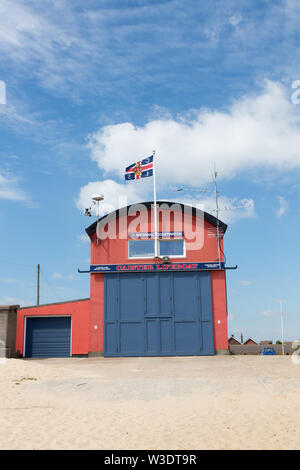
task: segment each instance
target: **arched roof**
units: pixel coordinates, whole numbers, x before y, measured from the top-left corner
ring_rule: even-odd
[[[202,211],[193,206],[177,202],[165,201],[157,201],[157,205],[166,204],[170,207],[175,204],[180,206],[183,212],[185,207],[192,212],[193,215],[200,215],[204,214],[204,219],[213,225],[217,227],[217,218],[210,214],[204,211]],[[155,203],[152,201],[148,201],[146,202],[142,202],[128,205],[127,207],[123,207],[103,216],[98,220],[101,220],[108,216],[118,218],[120,211],[122,215],[128,212],[131,207],[138,204],[144,205],[147,209],[151,209],[151,206]],[[86,233],[90,236],[96,232],[97,220],[92,224],[86,228]],[[227,228],[227,225],[219,219],[219,226],[221,230],[225,233]]]

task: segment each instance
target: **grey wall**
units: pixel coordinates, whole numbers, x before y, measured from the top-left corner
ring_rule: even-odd
[[[233,345],[229,345],[229,349],[231,353],[239,355],[249,354],[252,355],[259,354],[264,345]],[[295,351],[292,348],[292,342],[288,342],[284,344],[285,355],[286,354],[291,354]],[[271,347],[274,349],[276,354],[280,354],[282,353],[282,349],[281,345],[273,344],[269,345],[265,345],[267,347]]]
[[[16,357],[15,349],[16,337],[17,311],[20,305],[13,305],[9,306],[0,306],[0,357]]]

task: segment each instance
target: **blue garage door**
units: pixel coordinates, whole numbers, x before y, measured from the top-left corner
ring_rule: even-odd
[[[105,349],[104,353],[106,357],[129,356],[156,356],[179,355],[214,355],[212,316],[211,291],[211,281],[209,272],[175,272],[173,273],[137,273],[109,274],[105,275],[105,327],[104,335]]]
[[[38,318],[27,318],[26,323],[26,339],[25,356],[35,358],[66,357],[70,357],[71,325],[71,317],[40,317]]]

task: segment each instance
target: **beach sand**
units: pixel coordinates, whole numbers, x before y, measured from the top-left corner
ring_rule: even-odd
[[[34,360],[10,359],[0,366],[0,449],[214,449],[300,449],[300,365],[293,365],[290,356],[214,356],[210,357],[131,358],[110,359],[98,358],[81,358]]]

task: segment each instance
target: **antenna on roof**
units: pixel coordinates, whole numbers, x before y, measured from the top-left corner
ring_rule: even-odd
[[[217,238],[218,254],[218,259],[219,269],[221,269],[221,254],[220,239],[219,220],[219,214],[218,195],[219,195],[217,185],[217,176],[216,165],[214,161],[214,171],[213,175],[214,187],[215,199],[216,207],[215,212],[216,210],[217,228],[216,234]]]
[[[214,189],[210,189],[204,188],[196,189],[187,187],[174,189],[173,191],[176,192],[186,191],[198,193],[214,193],[215,204],[215,208],[211,211],[216,213],[216,218],[217,222],[216,229],[216,234],[218,249],[218,258],[217,260],[219,265],[219,269],[221,269],[221,244],[220,240],[223,234],[223,229],[220,230],[219,211],[239,209],[252,207],[250,204],[246,204],[238,206],[233,206],[235,205],[229,206],[219,207],[219,196],[220,194],[218,190],[217,179],[218,174],[216,168],[216,164],[214,161],[214,171],[212,176],[214,187]]]
[[[37,305],[39,305],[40,301],[40,264],[37,264]]]

